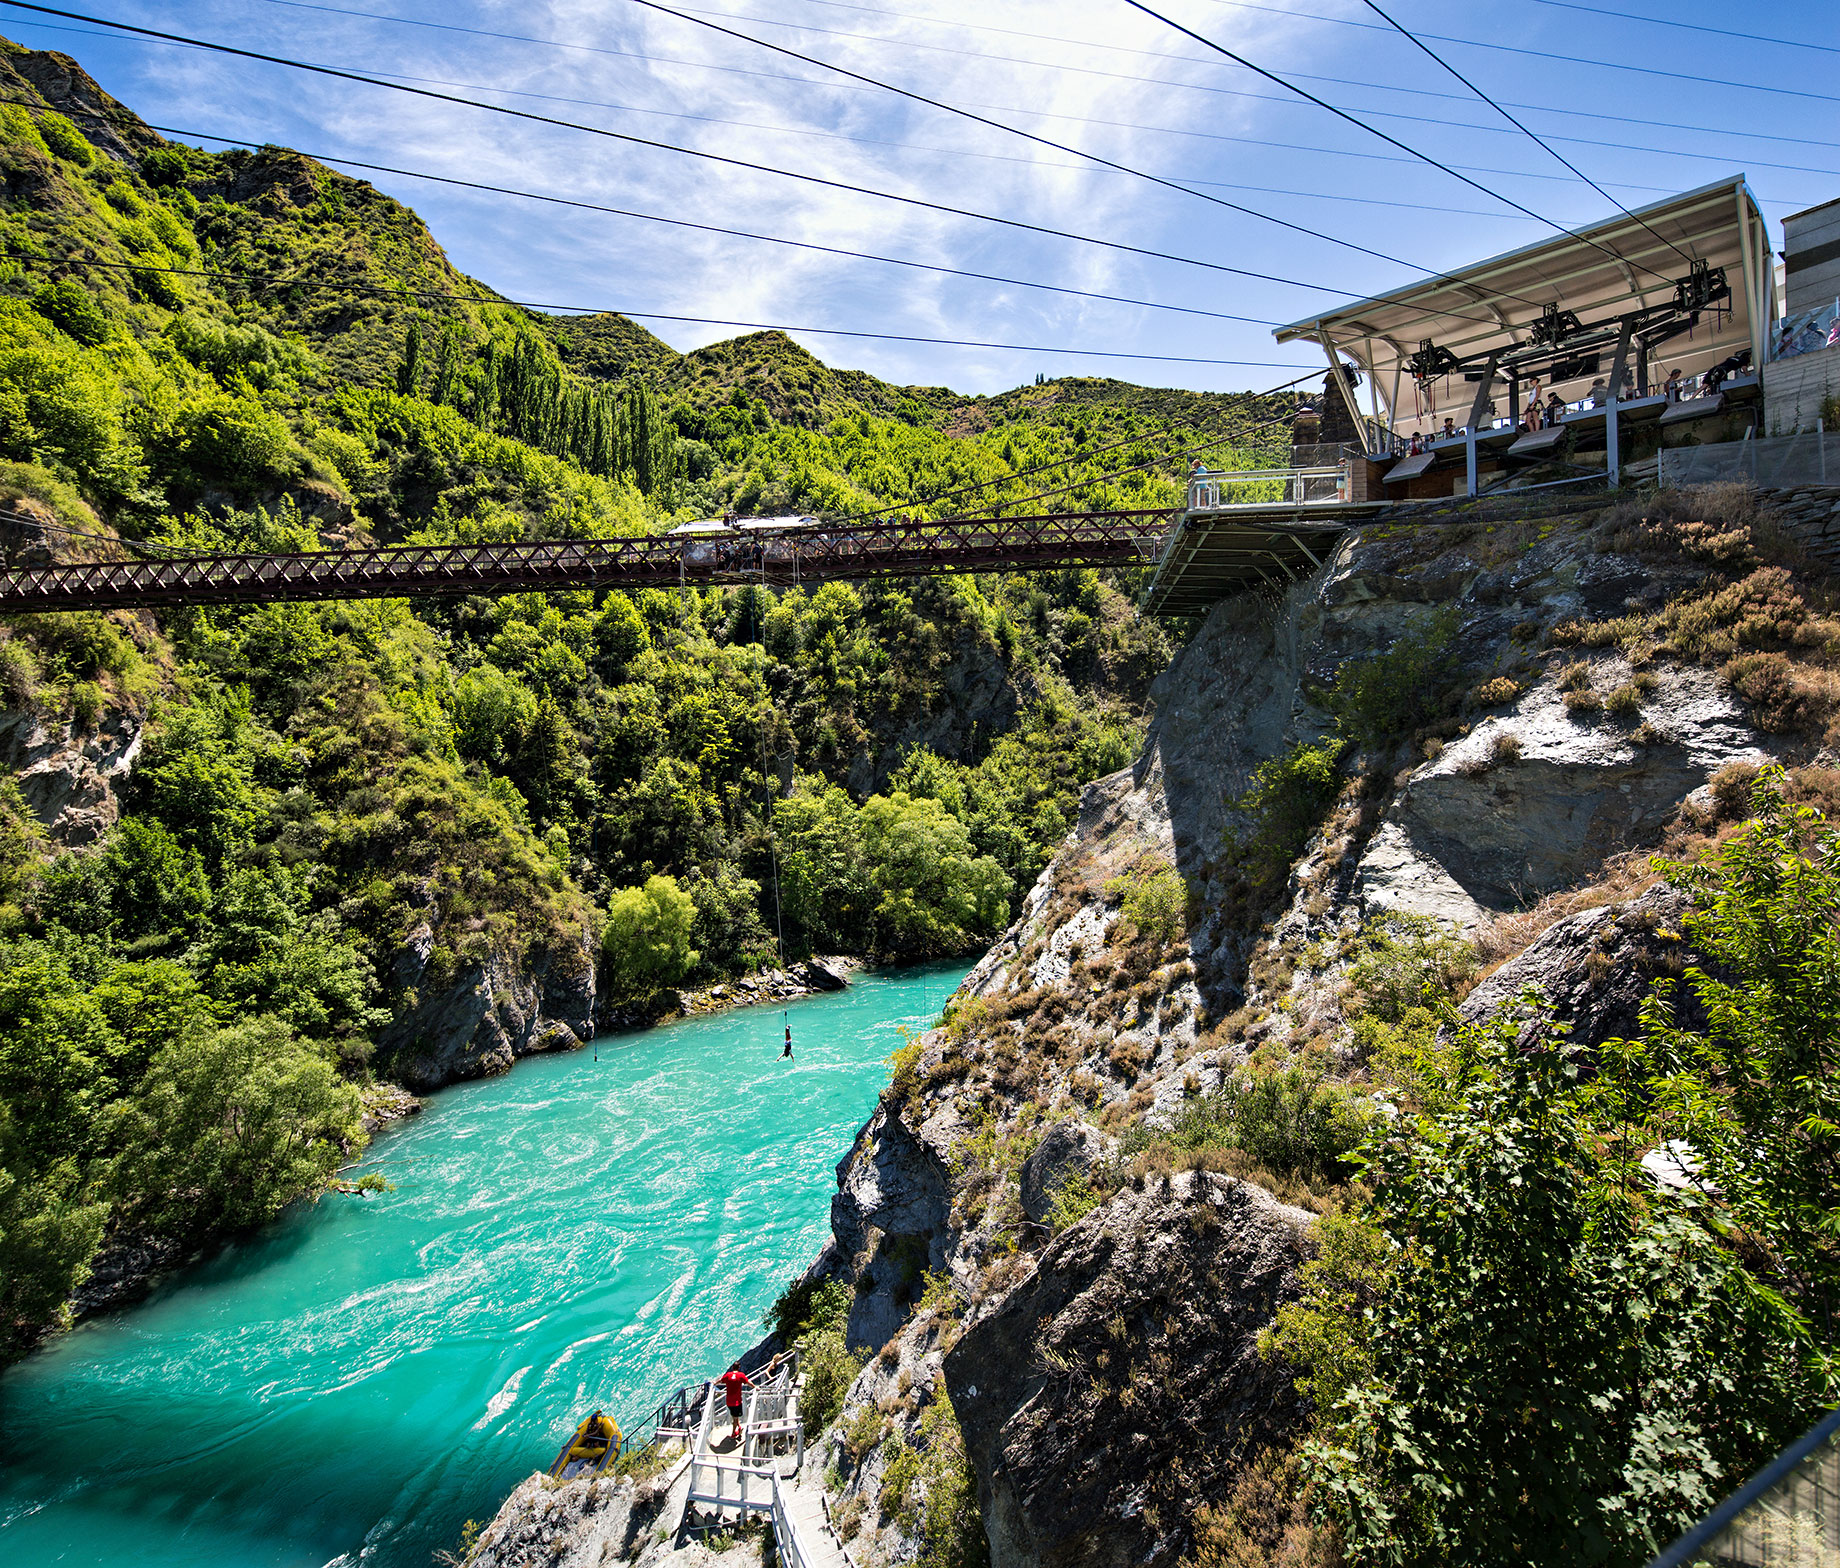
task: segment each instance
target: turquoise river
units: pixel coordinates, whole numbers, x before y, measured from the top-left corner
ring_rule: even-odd
[[[47,1565],[424,1568],[554,1451],[588,1406],[634,1415],[758,1337],[764,1309],[825,1240],[835,1168],[883,1087],[900,1028],[929,1022],[964,971],[956,965],[865,976],[846,993],[791,1004],[797,1057],[781,1062],[779,1010],[747,1009],[600,1040],[596,1049],[524,1061],[508,1075],[439,1092],[422,1115],[377,1139],[365,1163],[395,1184],[388,1194],[330,1196],[170,1283],[139,1307],[86,1324],[0,1377],[0,1558],[12,1568]]]

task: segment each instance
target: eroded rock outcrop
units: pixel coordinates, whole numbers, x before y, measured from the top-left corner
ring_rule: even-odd
[[[1653,840],[1688,796],[1727,763],[1758,763],[1768,756],[1762,737],[1710,671],[1691,665],[1657,669],[1644,699],[1647,728],[1573,716],[1551,677],[1540,681],[1503,711],[1490,715],[1409,777],[1399,790],[1359,868],[1356,897],[1365,914],[1397,909],[1471,926],[1487,912],[1516,907],[1553,890],[1591,879],[1613,855]],[[1619,657],[1584,660],[1594,689],[1614,690],[1633,674]]]
[[[126,783],[142,744],[143,722],[129,713],[114,713],[86,732],[65,721],[48,721],[38,713],[0,710],[0,766],[12,772],[28,805],[53,840],[68,847],[91,843],[103,836],[120,817],[119,789]]]
[[[1690,966],[1706,967],[1707,961],[1683,932],[1683,919],[1691,904],[1684,891],[1659,882],[1632,898],[1569,914],[1545,930],[1522,951],[1481,982],[1462,1003],[1459,1014],[1468,1022],[1480,1022],[1517,1005],[1528,992],[1551,1008],[1553,1019],[1568,1026],[1570,1042],[1590,1049],[1612,1038],[1635,1038],[1641,1034],[1640,1009],[1657,980],[1678,980]],[[1706,1019],[1689,985],[1678,985],[1671,997],[1678,1023],[1689,1029],[1702,1028]]]
[[[944,1361],[945,1375],[975,1470],[993,1568],[1152,1568],[1177,1561],[1190,1544],[1182,1524],[1197,1497],[1222,1497],[1243,1465],[1295,1425],[1297,1397],[1284,1370],[1259,1357],[1255,1337],[1294,1290],[1309,1214],[1282,1205],[1257,1186],[1208,1172],[1185,1172],[1121,1194],[1052,1241],[1030,1275],[970,1324]]]
[[[877,1350],[904,1324],[920,1294],[923,1273],[944,1266],[949,1211],[948,1171],[940,1155],[910,1129],[900,1115],[885,1106],[878,1109],[838,1168],[838,1190],[831,1203],[831,1226],[835,1253],[847,1263],[856,1287],[845,1336],[854,1348]]]
[[[459,960],[452,974],[432,975],[438,947],[432,912],[409,931],[391,969],[389,990],[396,1005],[392,1020],[378,1038],[378,1053],[389,1073],[411,1089],[422,1093],[452,1082],[505,1072],[519,1056],[579,1046],[592,1038],[595,989],[594,955],[585,931],[573,942],[534,943],[521,954],[495,951],[482,958]]]

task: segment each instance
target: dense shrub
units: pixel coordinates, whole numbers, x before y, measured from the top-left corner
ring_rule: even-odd
[[[1453,606],[1428,613],[1381,654],[1345,663],[1324,699],[1345,733],[1365,747],[1381,746],[1441,716],[1454,696],[1452,685],[1456,667],[1454,642],[1459,623],[1459,613]]]
[[[623,889],[613,895],[608,904],[603,937],[603,969],[610,994],[622,999],[642,999],[681,981],[694,968],[699,956],[689,943],[697,912],[693,899],[669,876],[653,876],[641,887]]]

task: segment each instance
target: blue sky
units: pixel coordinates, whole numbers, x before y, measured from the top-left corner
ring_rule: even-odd
[[[1453,267],[1555,232],[1243,69],[1117,0],[680,0],[676,8],[1400,259],[1393,262],[1280,227],[840,78],[625,0],[66,0],[69,9],[397,79],[790,170],[1273,275],[1267,283],[1034,234],[374,88],[0,10],[0,31],[26,45],[74,53],[105,87],[154,123],[1147,301],[1282,322],[1408,281],[1421,269]],[[374,174],[373,182],[420,211],[459,268],[528,302],[1036,345],[1049,353],[875,342],[796,333],[819,357],[893,380],[991,393],[1047,375],[1084,373],[1207,389],[1266,387],[1313,366],[1308,351],[1274,346],[1268,327],[960,279]],[[1548,0],[1469,5],[1394,0],[1386,10],[1629,207],[1742,171],[1763,203],[1780,249],[1782,216],[1840,195],[1840,7],[1818,0],[1747,6],[1612,0],[1613,11],[1798,40],[1764,44]],[[1610,204],[1356,0],[1149,0],[1160,11],[1560,224],[1608,216]],[[734,335],[728,327],[645,323],[680,350]],[[1210,364],[1074,357],[1073,348],[1246,363]]]

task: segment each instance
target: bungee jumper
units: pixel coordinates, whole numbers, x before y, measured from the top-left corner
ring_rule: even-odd
[[[792,1059],[794,1053],[792,1035],[789,1022],[789,1016],[782,1014],[785,1019],[784,1046],[781,1060]]]

